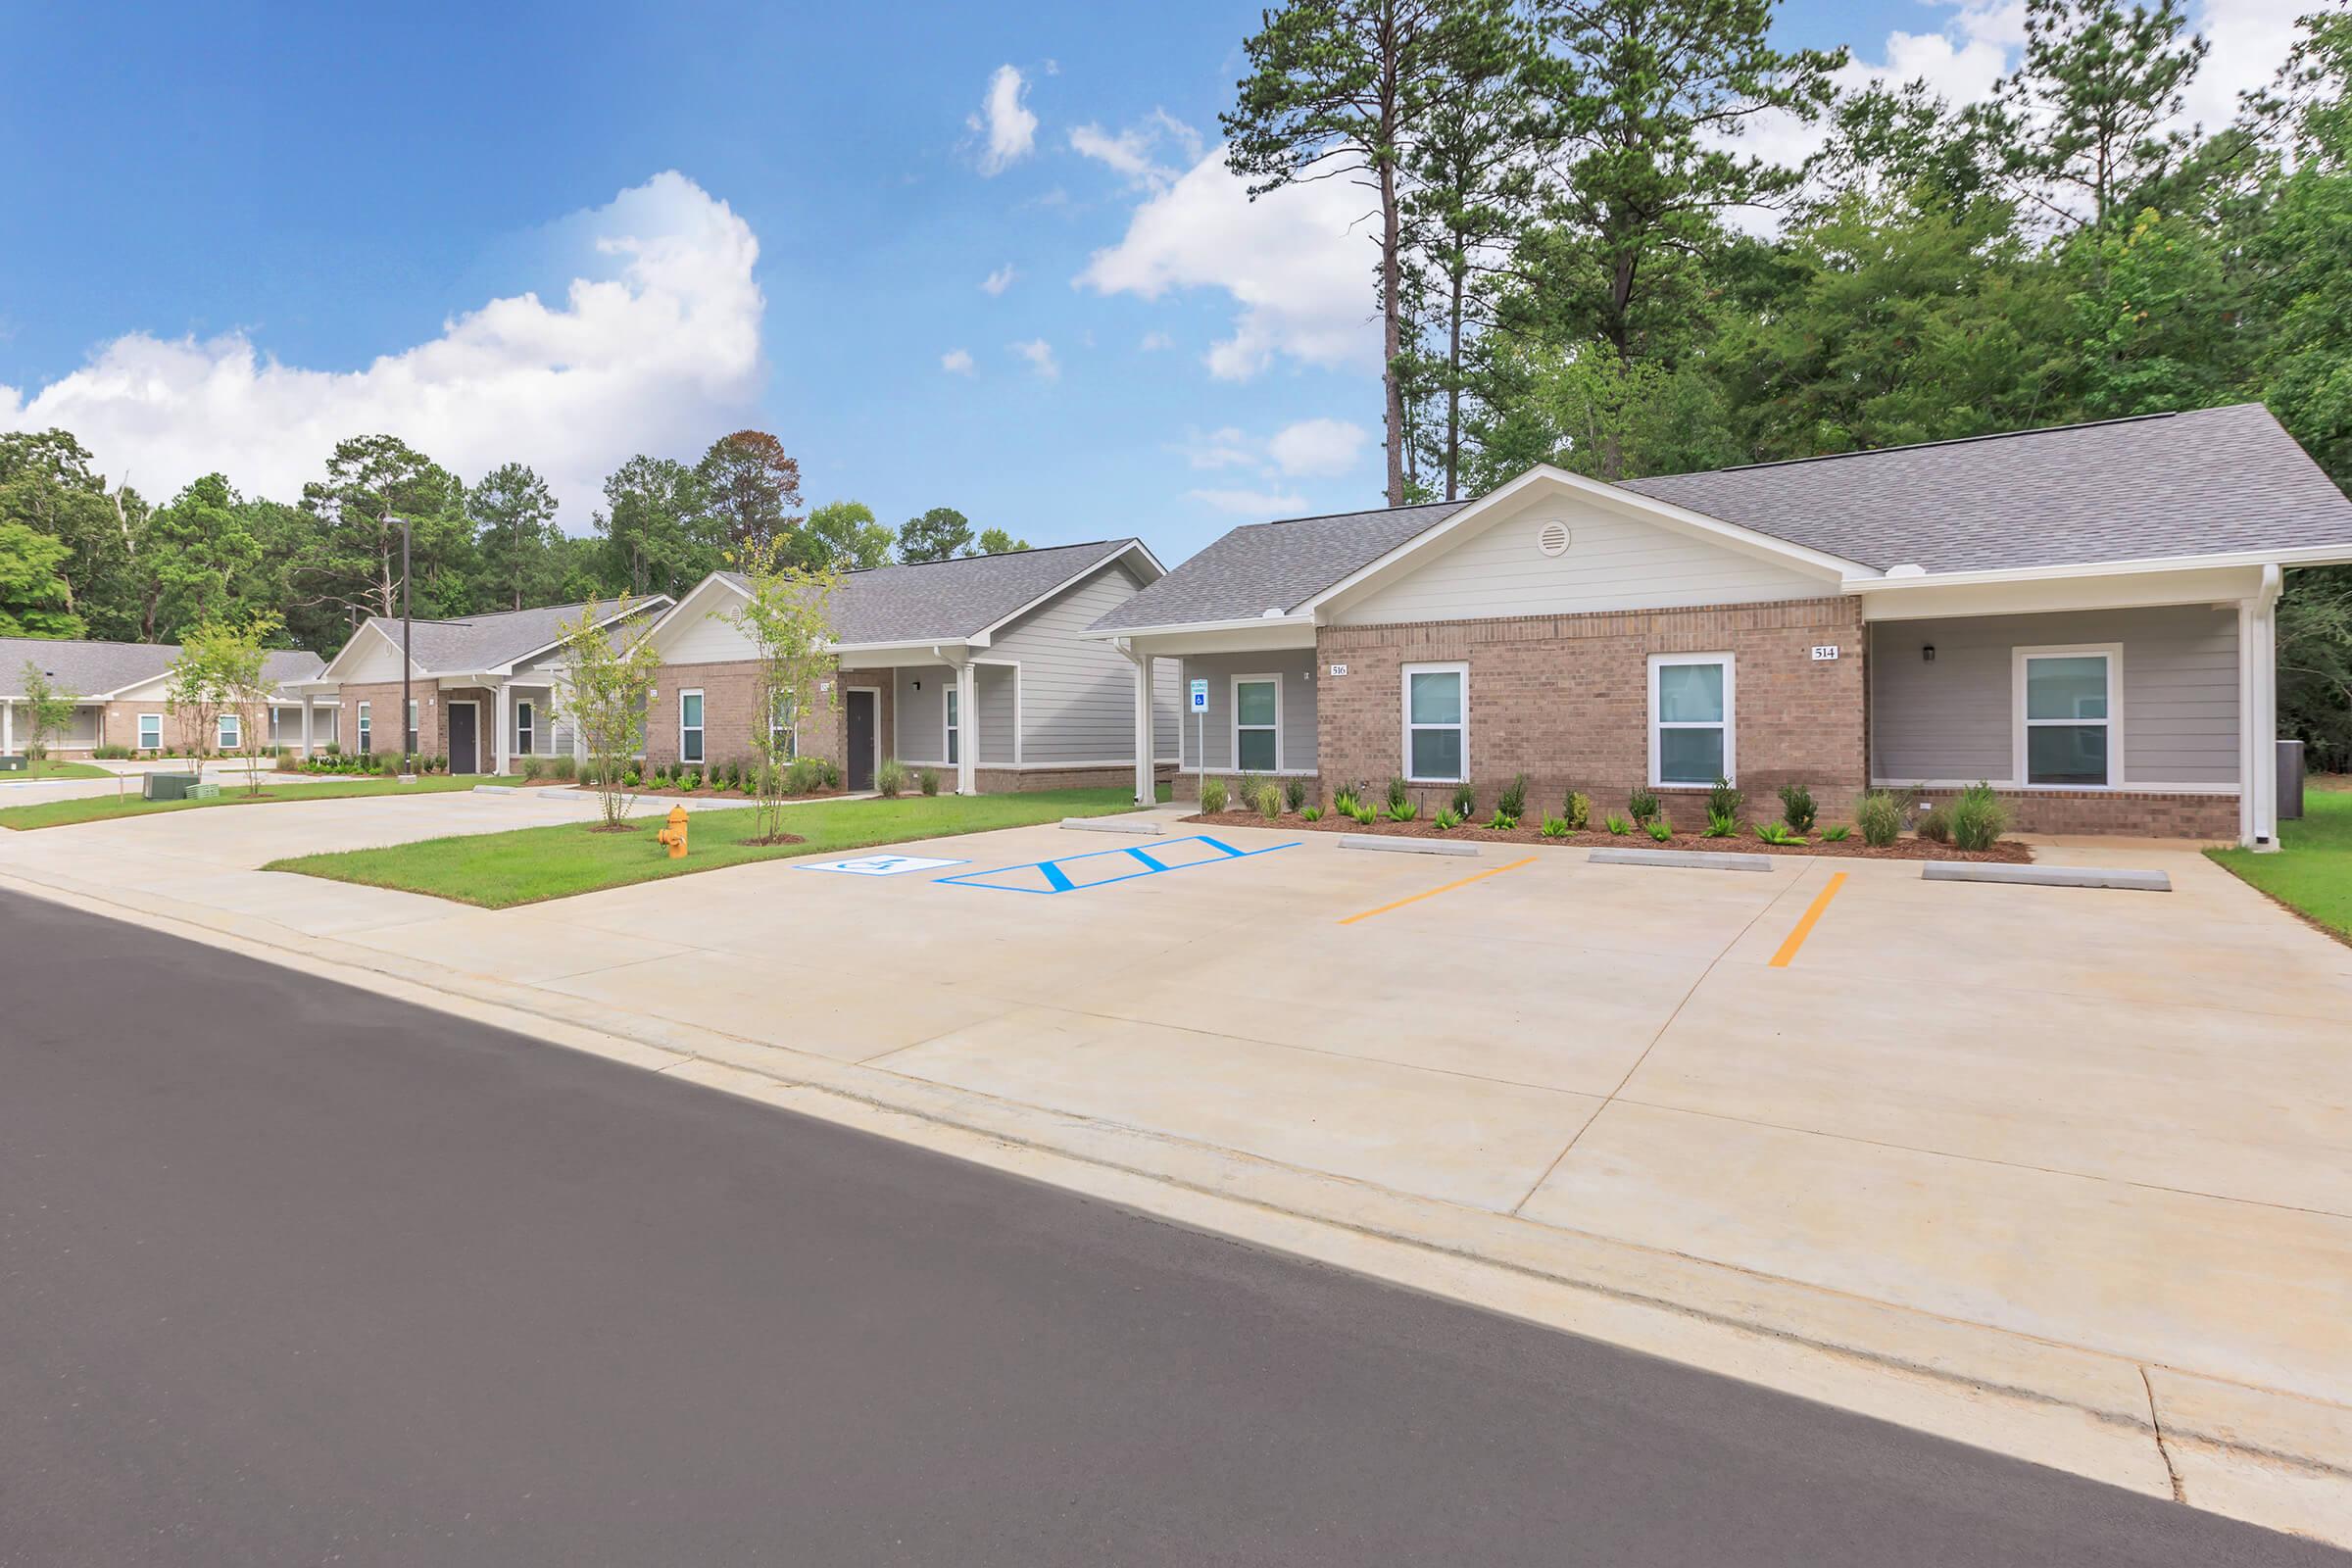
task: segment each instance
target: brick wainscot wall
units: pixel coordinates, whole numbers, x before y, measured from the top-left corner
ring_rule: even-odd
[[[1595,814],[1622,809],[1629,793],[1648,779],[1648,657],[1654,654],[1730,653],[1735,659],[1736,756],[1740,783],[1759,812],[1783,783],[1802,782],[1833,811],[1840,811],[1866,784],[1864,638],[1858,599],[1843,596],[1803,601],[1669,610],[1320,628],[1317,635],[1318,765],[1323,792],[1356,782],[1378,790],[1402,767],[1401,665],[1458,661],[1469,665],[1469,768],[1484,810],[1516,772],[1528,775],[1529,814],[1557,810],[1570,788],[1592,795]],[[1703,823],[1704,791],[1661,790],[1667,811],[1681,826]],[[1815,661],[1812,650],[1837,645],[1838,659]],[[1328,674],[1335,662],[1349,666],[1346,677]],[[1445,789],[1430,786],[1433,806]]]

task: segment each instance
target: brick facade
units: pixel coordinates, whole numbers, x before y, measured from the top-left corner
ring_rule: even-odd
[[[982,794],[1087,788],[1132,788],[1136,770],[1129,763],[1112,766],[1037,767],[1020,769],[982,766],[975,769],[975,788]],[[1172,762],[1155,764],[1154,777],[1164,783],[1176,777],[1176,764]],[[942,770],[943,788],[953,788],[953,780],[947,770]]]
[[[410,691],[418,706],[417,755],[446,758],[449,754],[448,711],[452,700],[476,704],[476,771],[487,772],[495,767],[497,720],[496,692],[485,688],[443,690],[430,681],[416,681]],[[362,701],[370,704],[372,755],[397,757],[404,751],[401,683],[393,682],[343,685],[337,692],[342,704],[337,740],[345,752],[359,751],[358,711]]]
[[[746,661],[662,665],[647,717],[644,752],[650,763],[678,761],[680,693],[699,689],[704,695],[705,760],[706,763],[747,762],[753,760],[760,693],[755,666]],[[877,722],[883,758],[892,755],[894,671],[854,669],[837,672],[827,705],[805,718],[800,730],[800,753],[830,760],[846,773],[847,744],[846,687],[877,688]]]
[[[1318,628],[1316,676],[1318,765],[1323,793],[1352,782],[1378,788],[1402,768],[1402,664],[1458,662],[1469,664],[1469,772],[1484,807],[1516,772],[1528,775],[1529,811],[1555,810],[1571,788],[1590,794],[1597,811],[1621,809],[1629,793],[1648,778],[1648,657],[1654,654],[1726,652],[1735,660],[1735,751],[1739,782],[1752,800],[1770,801],[1782,783],[1802,782],[1826,803],[1851,798],[1866,782],[1864,638],[1858,598],[1844,597],[1705,608]],[[1659,791],[1671,816],[1695,821],[1704,812],[1699,791]],[[1835,644],[1837,661],[1814,661],[1813,647]],[[1344,678],[1327,674],[1335,662],[1349,666]]]
[[[2235,843],[2239,836],[2239,797],[2236,793],[2043,790],[1998,790],[2017,832],[2049,835],[2114,835],[2184,839],[2212,843]],[[1896,793],[1907,812],[1922,803],[1946,804],[1952,791],[1907,788]]]

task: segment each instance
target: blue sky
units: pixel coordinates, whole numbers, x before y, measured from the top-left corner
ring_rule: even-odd
[[[585,531],[601,475],[640,449],[692,458],[712,435],[748,423],[775,431],[802,463],[810,503],[856,496],[891,524],[937,503],[1042,543],[1140,533],[1173,562],[1240,519],[1378,504],[1378,388],[1368,330],[1370,241],[1348,235],[1344,192],[1249,207],[1215,166],[1212,148],[1258,4],[811,7],[416,6],[71,7],[0,1],[0,427],[66,423],[151,497],[218,466],[244,487],[289,498],[338,435],[396,428],[470,478],[508,458],[533,463],[556,481],[570,530]],[[1927,73],[1957,97],[1979,91],[2015,43],[2014,8],[1807,2],[1783,9],[1784,42],[1853,45],[1862,64]],[[2233,0],[2218,31],[2213,98],[2274,60],[2292,2]]]

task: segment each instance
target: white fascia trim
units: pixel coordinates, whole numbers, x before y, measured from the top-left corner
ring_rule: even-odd
[[[2352,562],[2352,543],[2341,545],[2088,563],[1962,572],[1936,572],[1897,576],[1877,575],[1847,578],[1840,585],[1842,592],[1862,594],[1910,588],[2014,583],[2076,577],[2091,577],[2251,566],[2285,566],[2334,564]]]
[[[684,616],[689,608],[715,584],[742,599],[748,599],[748,594],[721,573],[714,570],[681,598],[675,601],[650,624],[644,635],[647,640],[657,639],[671,622]],[[548,651],[543,649],[522,657],[526,660]]]
[[[1084,638],[1125,640],[1144,637],[1182,635],[1277,626],[1290,627],[1310,627],[1315,624],[1313,615],[1293,611],[1279,615],[1262,615],[1244,618],[1121,627],[1107,630],[1091,629],[1078,634]]]
[[[1155,571],[1152,580],[1165,575],[1165,569],[1139,538],[1130,538],[1115,551],[1101,558],[1015,610],[972,633],[968,639],[972,646],[987,646],[996,632],[1131,554],[1140,553]]]
[[[358,644],[361,637],[355,637],[322,670],[317,681],[332,681],[338,685],[346,683],[344,678],[335,674],[336,668]],[[371,633],[382,638],[395,654],[401,653],[401,644],[371,618],[361,627],[361,636]],[[430,678],[432,674],[411,658],[408,662],[412,678]]]
[[[1642,519],[1666,524],[1758,558],[1823,576],[1825,591],[1875,570],[1863,564],[1804,547],[1682,507],[1545,465],[1540,465],[1510,482],[1460,509],[1441,522],[1406,541],[1295,607],[1295,612],[1316,615],[1333,601],[1406,561],[1478,526],[1539,486],[1550,486],[1578,499]]]
[[[656,605],[670,604],[667,595],[648,595],[643,600],[635,601],[597,621],[597,627],[607,627],[645,612]],[[492,672],[510,676],[515,665],[523,663],[563,646],[565,639],[558,639],[520,654],[494,667]],[[666,618],[668,612],[663,612],[662,618]]]

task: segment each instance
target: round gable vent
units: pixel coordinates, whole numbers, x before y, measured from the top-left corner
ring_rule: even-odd
[[[1547,558],[1556,558],[1565,554],[1570,547],[1572,540],[1571,532],[1564,523],[1555,520],[1544,523],[1539,532],[1538,543],[1541,553]]]

